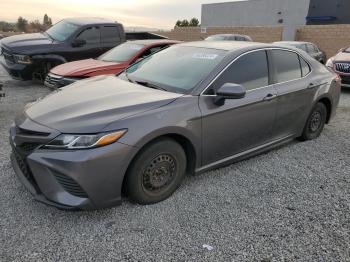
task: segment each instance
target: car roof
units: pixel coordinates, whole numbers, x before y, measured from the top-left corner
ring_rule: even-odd
[[[147,46],[150,45],[167,44],[175,44],[182,43],[181,41],[165,39],[149,39],[145,40],[133,40],[126,42],[129,43],[138,44]]]
[[[248,35],[238,34],[217,34],[213,35],[209,36],[209,37],[216,36],[246,36]]]
[[[116,24],[116,22],[112,20],[108,19],[93,17],[80,17],[78,18],[68,18],[63,20],[77,25],[79,25],[102,24]]]
[[[262,48],[275,47],[274,45],[261,43],[254,42],[238,41],[198,41],[196,42],[190,42],[179,44],[182,46],[195,47],[213,49],[229,51],[232,51],[244,48]]]
[[[298,41],[276,41],[278,42],[274,42],[274,44],[279,44],[294,45],[307,44],[311,44],[310,42]]]

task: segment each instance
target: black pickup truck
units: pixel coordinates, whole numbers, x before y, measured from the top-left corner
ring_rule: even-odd
[[[57,23],[46,31],[41,33],[24,34],[3,38],[0,42],[0,62],[7,71],[14,79],[25,80],[29,80],[36,79],[43,80],[52,67],[67,62],[89,58],[96,58],[110,49],[126,41],[125,33],[122,24],[105,19],[95,18],[73,18],[71,19],[65,19]]]

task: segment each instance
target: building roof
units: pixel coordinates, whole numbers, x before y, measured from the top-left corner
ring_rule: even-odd
[[[310,42],[298,41],[277,41],[279,42],[274,42],[274,44],[289,45],[295,45],[306,44],[310,44]]]

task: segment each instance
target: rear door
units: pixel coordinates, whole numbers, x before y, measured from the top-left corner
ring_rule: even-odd
[[[297,53],[289,50],[276,49],[274,50],[269,50],[269,57],[272,65],[274,86],[277,92],[277,101],[278,105],[276,123],[274,129],[274,134],[275,138],[283,138],[288,136],[297,134],[303,128],[308,114],[311,108],[313,98],[317,85],[311,82],[310,78],[308,77],[311,71],[310,65]]]
[[[102,26],[101,29],[101,43],[102,53],[104,53],[111,49],[112,48],[119,45],[122,41],[122,36],[119,34],[121,33],[118,27],[116,26]]]
[[[224,70],[222,73],[199,98],[199,105],[203,116],[202,121],[202,127],[203,165],[208,165],[212,163],[248,150],[271,141],[272,137],[272,132],[275,120],[277,103],[273,98],[277,95],[273,86],[269,85],[269,74],[267,56],[265,50],[260,50],[247,53],[240,57]],[[215,97],[215,91],[226,83],[234,83],[243,85],[246,89],[247,93],[245,97],[241,99],[226,100],[224,105],[219,106],[214,103]]]

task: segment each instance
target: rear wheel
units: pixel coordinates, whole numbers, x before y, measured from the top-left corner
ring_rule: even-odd
[[[128,196],[131,200],[140,204],[151,204],[159,202],[169,197],[181,184],[186,172],[186,156],[182,147],[176,142],[170,139],[161,139],[151,144],[141,151],[133,162],[127,175],[126,187]]]
[[[322,103],[317,103],[315,107],[313,109],[310,115],[304,128],[302,136],[299,138],[304,141],[316,139],[318,137],[319,137],[323,130],[326,122],[327,116],[327,111],[326,106]]]

